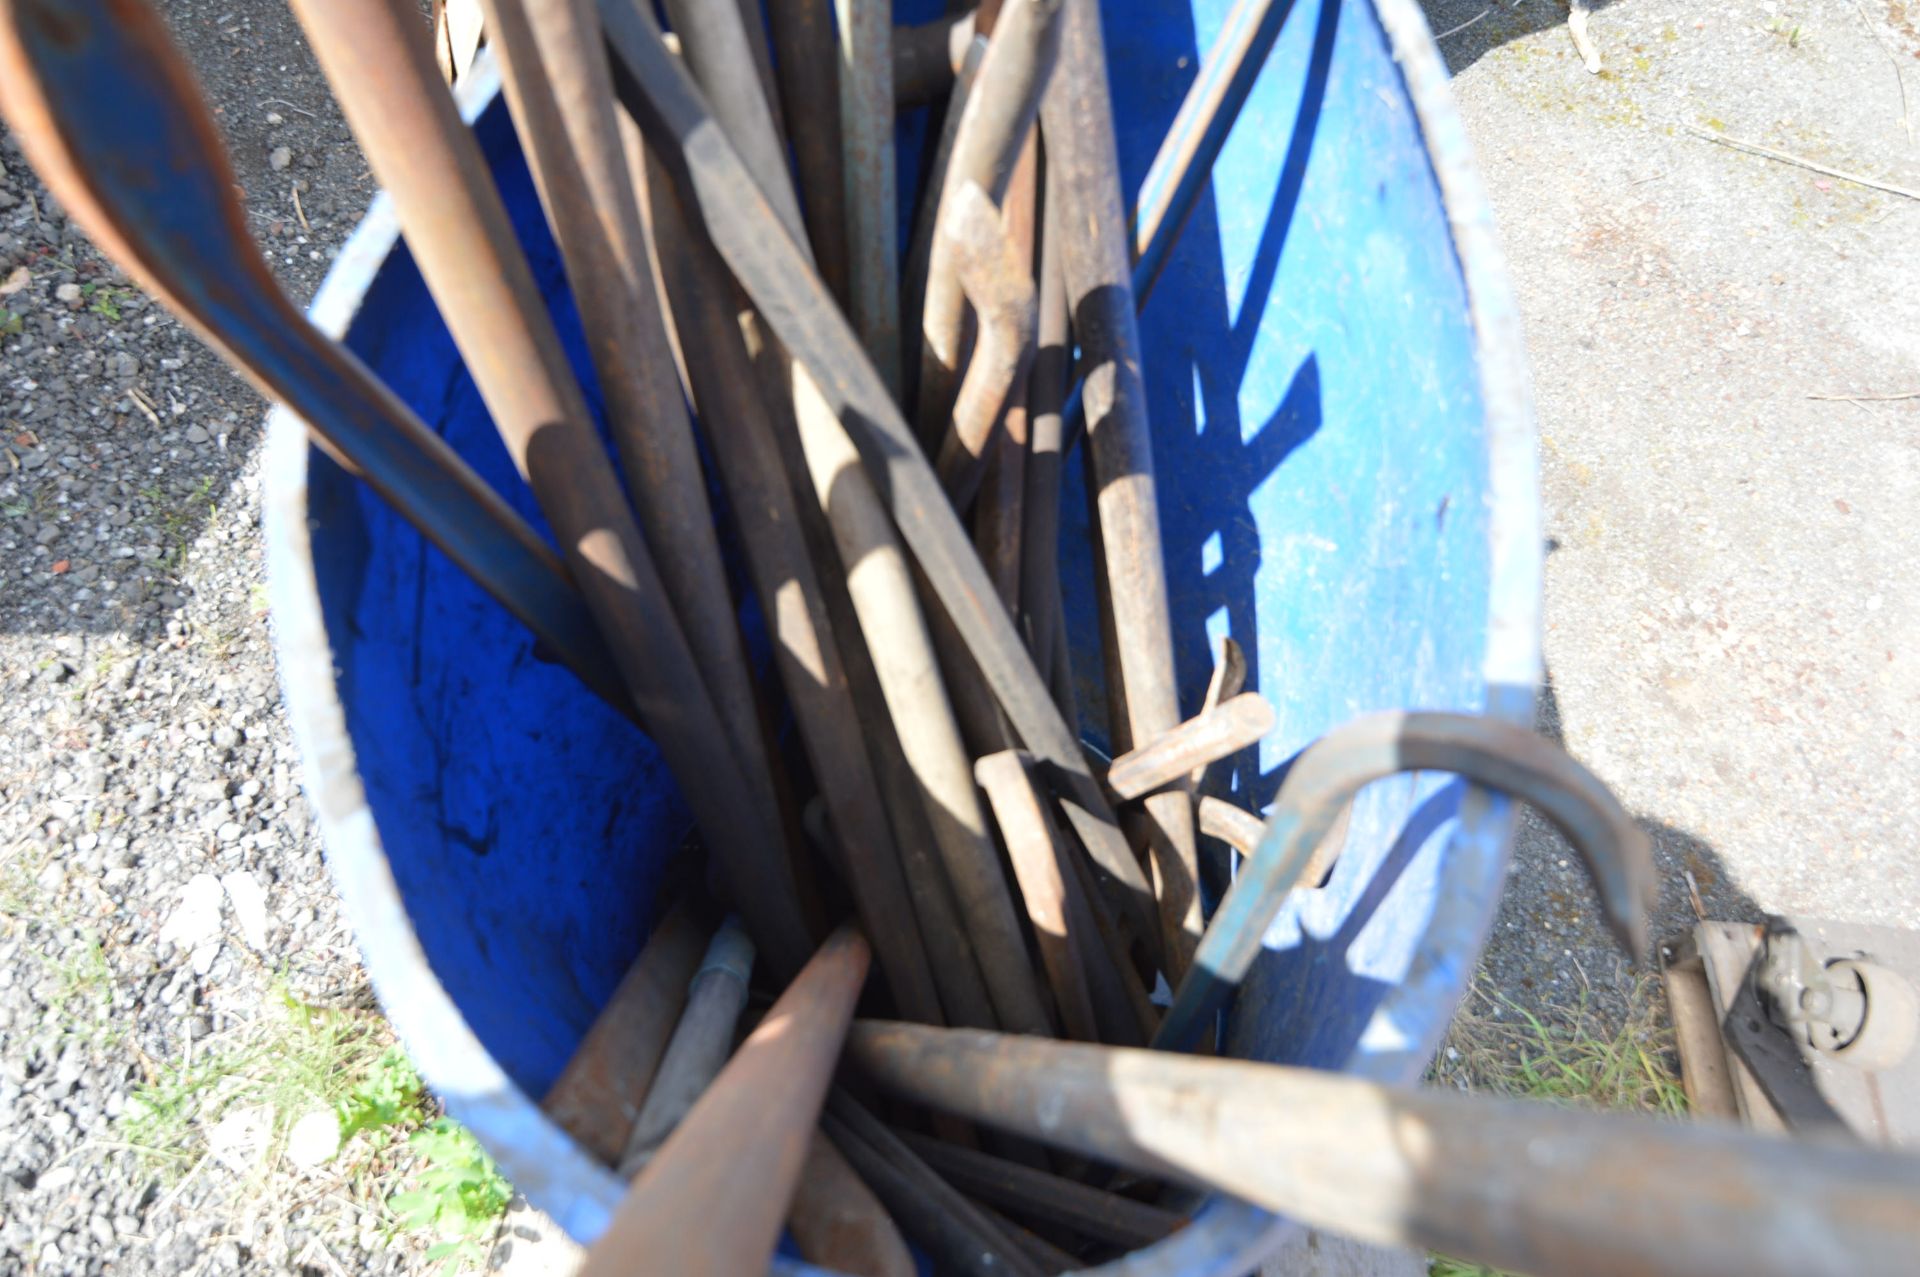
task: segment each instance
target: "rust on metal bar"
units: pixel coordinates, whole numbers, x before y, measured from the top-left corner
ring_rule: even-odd
[[[1009,750],[976,760],[974,775],[990,801],[1018,882],[1065,1034],[1085,1042],[1101,1039],[1086,975],[1085,931],[1070,928],[1070,915],[1066,898],[1071,870],[1062,863],[1066,853],[1018,754]]]
[[[1245,655],[1239,644],[1230,636],[1220,635],[1217,640],[1214,666],[1200,711],[1203,715],[1236,696],[1244,689],[1248,670]],[[1191,782],[1196,788],[1203,782],[1206,767],[1205,763],[1195,767],[1190,776]]]
[[[1265,821],[1258,816],[1217,797],[1203,795],[1196,806],[1198,826],[1202,835],[1219,840],[1244,857],[1254,855],[1265,830]],[[1324,885],[1344,845],[1352,808],[1351,801],[1342,810],[1328,834],[1319,842],[1300,873],[1297,885],[1302,888],[1316,888]]]
[[[1203,796],[1196,805],[1200,833],[1221,841],[1243,856],[1253,856],[1265,831],[1265,822],[1258,816],[1217,797]]]
[[[1086,1266],[1083,1261],[1019,1223],[987,1205],[977,1197],[967,1197],[967,1201],[998,1229],[1045,1276],[1078,1271]]]
[[[636,707],[589,609],[553,550],[507,503],[354,356],[316,330],[282,293],[251,238],[221,137],[188,69],[158,18],[143,5],[98,1],[57,4],[18,0],[0,9],[0,108],[33,165],[65,208],[99,246],[267,396],[299,414],[322,449],[368,485],[526,626],[549,651],[619,712],[637,720]],[[145,143],[145,126],[162,127],[185,148],[185,155],[155,149]],[[87,109],[109,79],[124,110],[108,114]]]
[[[936,174],[941,185],[929,187],[927,199],[936,201],[920,318],[919,343],[918,415],[923,439],[944,440],[962,366],[966,296],[959,278],[955,253],[964,248],[943,233],[954,203],[970,185],[978,186],[992,204],[1004,199],[1017,162],[1034,123],[1059,42],[1061,0],[1006,0],[995,22],[972,85],[967,90],[945,168]],[[1030,261],[1020,262],[1021,278],[1030,278]]]
[[[950,428],[944,435],[938,462],[941,480],[957,510],[969,508],[986,461],[986,453],[1034,347],[1035,301],[1029,254],[1022,252],[988,195],[977,184],[968,183],[951,197],[940,237],[947,257],[979,319],[979,337],[951,411]]]
[[[1109,789],[1119,801],[1131,801],[1172,784],[1189,784],[1192,773],[1259,741],[1274,729],[1275,717],[1272,707],[1259,693],[1245,692],[1216,706],[1114,759],[1105,777]]]
[[[1096,507],[1103,559],[1098,563],[1113,614],[1110,630],[1119,676],[1108,687],[1110,730],[1117,751],[1152,740],[1180,722],[1165,571],[1139,335],[1131,292],[1129,253],[1098,0],[1064,0],[1057,66],[1042,106],[1050,202],[1058,201],[1060,224],[1085,230],[1062,238],[1061,263],[1085,376],[1091,495]],[[1146,803],[1168,974],[1176,981],[1185,976],[1201,931],[1196,839],[1190,794],[1184,785],[1155,795]]]
[[[988,465],[974,513],[974,537],[984,564],[1009,613],[1018,623],[1025,520],[1026,460],[1030,439],[1027,391],[1031,365],[1031,351],[1012,387],[996,443],[990,447]],[[1037,256],[1038,129],[1032,129],[1002,203],[1002,216],[1008,235],[1025,262],[1032,264]]]
[[[809,239],[822,279],[844,309],[850,302],[850,272],[836,42],[830,0],[776,0],[767,9],[778,59],[777,75],[779,95],[787,120]]]
[[[775,660],[841,851],[848,863],[847,883],[887,985],[904,1017],[930,1023],[945,1022],[898,850],[868,753],[867,735],[842,662],[842,646],[815,563],[828,557],[810,554],[800,501],[782,459],[782,431],[756,389],[751,361],[736,320],[733,284],[702,234],[690,226],[665,175],[647,182],[647,199],[663,277],[689,360],[689,375],[706,424],[714,462],[727,491],[755,592],[774,641]]]
[[[1036,347],[1028,375],[1029,443],[1023,513],[1020,617],[1030,648],[1043,673],[1052,678],[1062,607],[1059,578],[1059,508],[1063,481],[1062,418],[1072,363],[1064,279],[1059,262],[1062,230],[1058,223],[1057,200],[1042,200],[1038,281]],[[1070,686],[1071,677],[1068,671],[1060,680]]]
[[[641,531],[731,742],[746,767],[771,770],[776,761],[761,733],[750,674],[690,421],[673,369],[665,329],[645,256],[644,236],[619,135],[610,79],[592,0],[486,0],[490,30],[501,61],[507,100],[563,258]]]
[[[841,927],[819,948],[640,1175],[581,1269],[581,1277],[727,1277],[764,1271],[773,1253],[870,960],[867,943],[849,927]]]
[[[1082,964],[1087,973],[1103,1042],[1118,1045],[1145,1045],[1157,1029],[1161,1017],[1132,961],[1129,938],[1094,883],[1086,857],[1067,857],[1067,863],[1074,873],[1066,880],[1069,936],[1095,935],[1108,960],[1102,963],[1088,956]],[[1084,941],[1077,941],[1084,955],[1088,950]]]
[[[1151,1245],[1164,1239],[1188,1222],[1175,1212],[967,1148],[960,1148],[917,1133],[902,1131],[900,1136],[919,1156],[960,1191],[1020,1217],[1060,1224],[1085,1237],[1131,1248]]]
[[[893,84],[896,106],[902,110],[931,103],[944,97],[949,91],[966,57],[966,51],[975,34],[976,11],[969,10],[958,17],[944,17],[920,24],[895,26],[893,30]]]
[[[764,91],[755,63],[752,45],[738,4],[701,0],[663,0],[692,76],[698,82],[716,119],[788,233],[803,250],[808,243],[797,199],[787,168],[785,145],[775,124],[773,100]]]
[[[841,1087],[834,1087],[820,1125],[887,1208],[906,1236],[930,1255],[940,1270],[970,1277],[1041,1277],[1006,1234],[922,1161],[890,1130]]]
[[[989,447],[987,462],[974,510],[974,540],[983,562],[1009,615],[1018,613],[1023,523],[1022,503],[1025,491],[1025,463],[1029,439],[1025,402],[1025,372],[1015,380],[1003,418],[1003,427]]]
[[[1780,1138],[1713,1123],[1687,1124],[1428,1089],[1397,1089],[1332,1072],[861,1021],[848,1036],[848,1056],[867,1075],[896,1094],[1137,1170],[1206,1186],[1309,1224],[1375,1244],[1431,1249],[1504,1269],[1595,1277],[1631,1272],[1691,1277],[1792,1277],[1906,1271],[1920,1242],[1920,1157],[1867,1146]]]
[[[736,919],[729,917],[713,935],[688,986],[685,1004],[623,1150],[619,1170],[627,1178],[639,1174],[711,1084],[731,1053],[736,1029],[747,1001],[754,957],[754,945]]]
[[[519,471],[529,480],[605,633],[641,713],[722,865],[728,893],[780,974],[796,972],[811,948],[768,771],[734,750],[674,615],[665,588],[601,450],[585,405],[474,138],[464,129],[434,66],[417,13],[405,0],[295,0],[294,9],[377,175],[391,196],[403,233]]]
[[[815,1128],[786,1221],[802,1256],[814,1265],[853,1277],[914,1277],[916,1270],[911,1253],[890,1215],[833,1142]]]
[[[851,301],[850,316],[867,355],[893,398],[897,398],[902,373],[891,41],[891,6],[883,0],[835,0],[839,37],[838,75]]]
[[[612,1167],[619,1161],[683,1007],[709,938],[702,909],[684,900],[661,921],[540,1104],[544,1112],[603,1163]]]
[[[759,0],[736,0],[736,6],[762,92],[767,102],[776,136],[786,143],[788,136],[782,101],[774,69],[773,55],[769,37],[767,20]]]

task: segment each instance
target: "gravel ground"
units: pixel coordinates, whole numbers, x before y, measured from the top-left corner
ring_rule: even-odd
[[[1920,103],[1920,35],[1900,0],[1693,7],[1629,0],[1597,11],[1592,30],[1611,69],[1598,79],[1580,70],[1555,0],[1433,0],[1436,31],[1486,15],[1444,43],[1508,244],[1538,380],[1549,544],[1547,649],[1553,682],[1541,723],[1593,765],[1656,830],[1666,879],[1660,933],[1687,923],[1687,873],[1716,917],[1778,908],[1896,925],[1920,918],[1920,877],[1909,832],[1920,820],[1914,743],[1920,598],[1910,513],[1920,492],[1920,401],[1864,397],[1920,390],[1920,294],[1913,265],[1920,204],[1723,149],[1686,133],[1688,123],[1917,188],[1920,158],[1900,124],[1894,65]],[[135,1085],[263,1015],[282,986],[323,1005],[365,1006],[366,988],[325,879],[278,703],[259,590],[255,396],[156,307],[140,301],[55,210],[9,141],[0,144],[0,327],[0,459],[0,1122],[0,1273],[336,1271],[311,1245],[313,1204],[299,1201],[277,1228],[235,1207],[246,1176],[218,1163],[168,1189],[122,1140],[117,1122]],[[164,6],[220,114],[255,230],[290,293],[308,295],[371,194],[367,174],[283,5],[177,0]],[[1623,977],[1565,845],[1530,822],[1488,964],[1492,982],[1526,1004],[1613,992]],[[349,1255],[357,1272],[415,1268],[412,1252]]]
[[[276,1225],[235,1209],[245,1168],[213,1161],[176,1188],[125,1143],[121,1118],[134,1090],[246,1031],[285,990],[322,1006],[371,1005],[364,980],[326,878],[281,711],[264,617],[255,446],[263,419],[260,399],[158,306],[144,301],[61,215],[7,137],[0,150],[0,578],[0,1056],[0,1273],[319,1271],[306,1220],[319,1208],[300,1202]],[[173,3],[164,6],[218,113],[259,240],[289,293],[308,296],[371,196],[370,181],[283,4]],[[401,1271],[413,1259],[401,1250],[355,1263],[359,1271]]]

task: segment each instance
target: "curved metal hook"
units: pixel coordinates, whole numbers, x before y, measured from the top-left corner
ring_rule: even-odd
[[[1527,729],[1475,715],[1437,712],[1391,712],[1366,717],[1334,730],[1304,751],[1289,770],[1259,845],[1217,909],[1152,1045],[1160,1049],[1187,1049],[1226,1002],[1258,955],[1266,929],[1345,805],[1366,784],[1405,771],[1446,771],[1531,803],[1551,819],[1580,852],[1595,883],[1611,930],[1636,959],[1644,958],[1648,946],[1646,914],[1657,887],[1650,840],[1601,781],[1558,746]]]

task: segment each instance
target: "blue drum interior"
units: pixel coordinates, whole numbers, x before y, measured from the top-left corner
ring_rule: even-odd
[[[1270,801],[1293,755],[1327,729],[1372,709],[1483,708],[1490,595],[1489,429],[1467,293],[1432,165],[1374,7],[1365,0],[1295,0],[1274,51],[1142,319],[1183,708],[1197,707],[1210,674],[1212,637],[1231,634],[1249,654],[1252,685],[1275,705],[1279,728],[1216,786],[1253,808]],[[545,1091],[641,946],[665,859],[680,846],[691,819],[651,743],[533,649],[530,636],[371,493],[316,450],[308,474],[315,569],[341,705],[381,844],[426,960],[485,1048],[529,1098]],[[1282,915],[1232,1017],[1229,1049],[1252,1058],[1345,1068],[1376,1006],[1405,976],[1434,909],[1442,859],[1453,853],[1461,787],[1424,775],[1374,785],[1356,806],[1345,851],[1326,890],[1299,894]],[[376,274],[347,343],[532,522],[544,528],[403,245]],[[1141,0],[1105,5],[1124,181],[1130,200],[1230,1]],[[475,127],[589,399],[599,405],[576,314],[502,100]],[[1074,463],[1061,547],[1075,660],[1083,674],[1099,670],[1084,496]],[[922,129],[902,117],[904,203]],[[1104,750],[1100,704],[1082,705],[1091,744]],[[938,1],[900,5],[901,21],[934,15]]]

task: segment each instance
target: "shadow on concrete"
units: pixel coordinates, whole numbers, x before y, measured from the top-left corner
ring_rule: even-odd
[[[1422,0],[1422,6],[1451,75],[1457,75],[1490,51],[1512,41],[1549,28],[1565,27],[1570,9],[1566,0]],[[1589,0],[1588,9],[1595,14],[1622,0]],[[1562,34],[1567,55],[1577,58],[1570,36]],[[1605,57],[1604,42],[1600,50]]]

